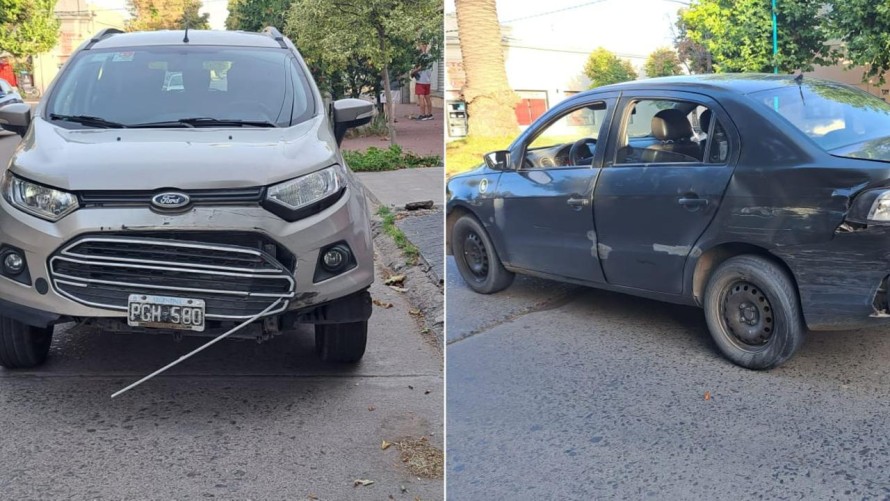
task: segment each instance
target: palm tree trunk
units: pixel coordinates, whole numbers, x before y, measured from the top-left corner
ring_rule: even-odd
[[[517,134],[518,130],[514,107],[519,100],[508,84],[505,68],[500,26],[497,17],[496,0],[455,0],[462,60],[466,78],[463,94],[468,106],[469,134],[477,136],[511,136]]]

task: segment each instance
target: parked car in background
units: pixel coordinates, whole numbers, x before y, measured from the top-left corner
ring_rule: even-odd
[[[0,174],[0,365],[9,368],[33,367],[46,360],[55,324],[70,321],[92,324],[106,330],[139,333],[153,332],[220,335],[246,324],[237,334],[261,340],[292,330],[295,324],[315,324],[315,348],[323,361],[356,363],[364,355],[371,304],[368,288],[375,277],[365,192],[345,164],[338,146],[347,129],[369,122],[373,105],[358,99],[339,100],[326,107],[309,70],[294,45],[273,27],[261,33],[190,30],[124,33],[109,28],[88,41],[70,57],[32,116],[30,106],[18,103],[0,107],[0,123],[26,138]],[[225,90],[211,89],[211,66],[227,67]]]
[[[0,78],[0,107],[6,106],[6,105],[24,102],[21,95],[17,92],[15,88],[9,84],[6,80]],[[0,130],[2,130],[2,126],[0,126]]]
[[[738,364],[755,370],[775,367],[790,358],[802,344],[806,329],[831,330],[889,324],[890,232],[890,104],[855,88],[813,78],[770,75],[711,75],[652,79],[607,86],[574,96],[551,109],[519,136],[507,150],[490,153],[479,169],[451,178],[447,188],[447,239],[462,278],[478,293],[494,293],[509,286],[515,273],[524,273],[703,308],[711,335],[724,356]]]

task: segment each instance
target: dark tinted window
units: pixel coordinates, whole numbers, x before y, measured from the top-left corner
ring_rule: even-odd
[[[109,50],[90,50],[79,53],[61,78],[48,102],[47,113],[63,115],[88,115],[126,124],[148,123],[200,117],[271,122],[281,126],[288,126],[306,119],[314,114],[315,104],[305,76],[288,51],[282,49],[229,47],[192,47],[159,46]],[[75,127],[79,125],[59,122],[59,125]]]

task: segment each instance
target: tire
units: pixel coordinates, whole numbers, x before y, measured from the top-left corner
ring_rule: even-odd
[[[515,274],[504,268],[487,233],[477,219],[470,215],[464,215],[457,220],[452,229],[452,251],[459,271],[462,277],[472,290],[478,293],[489,294],[501,291],[512,284]]]
[[[315,343],[316,353],[322,361],[334,363],[356,363],[363,357],[366,347],[367,339],[368,321],[334,324],[315,324]]]
[[[26,325],[10,318],[0,317],[0,365],[8,369],[32,368],[43,364],[48,356],[53,334],[53,327],[42,329]]]
[[[802,345],[805,335],[805,328],[796,288],[793,281],[786,271],[770,260],[754,255],[742,255],[728,259],[716,269],[708,280],[703,305],[708,327],[715,342],[725,357],[736,364],[751,369],[760,370],[773,368],[787,361]]]

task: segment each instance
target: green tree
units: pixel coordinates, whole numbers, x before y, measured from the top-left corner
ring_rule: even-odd
[[[808,71],[813,69],[813,65],[828,62],[829,49],[826,44],[827,34],[820,16],[820,10],[824,4],[824,0],[780,0],[777,8],[779,49],[777,58],[773,56],[772,35],[771,4],[766,0],[700,0],[679,12],[688,37],[692,42],[703,45],[712,56],[714,69],[719,72],[771,72],[775,64],[783,72]]]
[[[386,115],[391,143],[396,144],[391,91],[391,80],[393,64],[408,50],[415,52],[417,43],[422,40],[432,41],[435,47],[441,45],[441,28],[443,22],[441,1],[436,0],[294,0],[288,15],[286,33],[295,43],[316,74],[341,76],[351,63],[362,61],[382,79],[387,105]]]
[[[866,66],[862,81],[876,77],[882,85],[885,81],[884,75],[890,68],[890,3],[885,1],[863,0],[830,0],[826,2],[830,7],[825,16],[827,29],[829,36],[842,42],[841,50],[835,52],[835,56],[842,56],[849,62],[847,66]]]
[[[590,55],[584,67],[584,72],[592,82],[590,88],[594,88],[602,86],[626,81],[635,80],[638,75],[628,60],[621,59],[611,52],[601,47],[594,50]]]
[[[57,43],[60,24],[54,13],[56,0],[0,0],[0,52],[8,52],[17,58],[46,52]]]
[[[652,52],[648,57],[645,63],[644,67],[647,77],[671,76],[681,74],[680,62],[675,52],[668,48],[659,48]]]
[[[678,58],[691,74],[713,73],[712,56],[704,44],[693,41],[689,36],[687,27],[683,17],[683,10],[678,11],[678,18],[675,26],[674,37],[674,45],[677,51]]]
[[[230,30],[259,31],[268,26],[273,26],[283,30],[287,23],[288,12],[293,1],[289,0],[228,0],[228,7],[229,14],[225,22],[226,28]]]
[[[129,0],[132,17],[128,24],[128,29],[132,31],[146,31],[172,29],[176,30],[184,29],[188,23],[189,29],[209,29],[209,14],[198,14],[202,4],[200,0]]]

